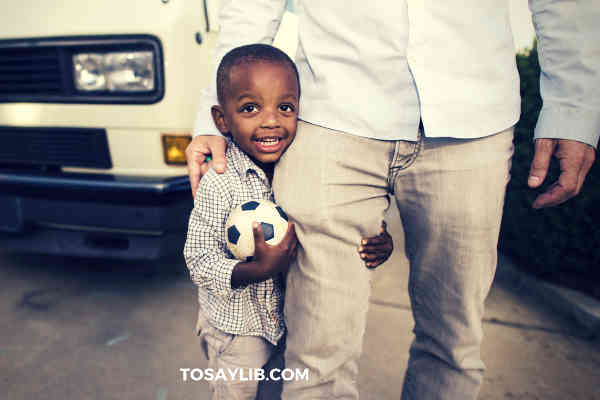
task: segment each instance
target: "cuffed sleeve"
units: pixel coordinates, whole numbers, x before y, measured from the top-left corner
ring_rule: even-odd
[[[538,52],[541,66],[540,89],[543,105],[535,131],[535,138],[557,138],[577,140],[596,147],[600,136],[600,41],[596,38],[600,37],[600,8],[597,4],[597,0],[529,0],[538,44]]]

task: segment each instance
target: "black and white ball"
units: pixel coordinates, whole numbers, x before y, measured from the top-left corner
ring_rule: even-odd
[[[230,214],[226,223],[225,232],[227,245],[232,254],[238,259],[245,261],[250,261],[254,255],[255,250],[255,246],[252,228],[252,223],[255,221],[261,224],[263,234],[265,242],[270,245],[275,245],[279,243],[285,235],[288,227],[288,218],[284,211],[277,205],[270,201],[264,200],[254,200],[245,202],[233,210]]]

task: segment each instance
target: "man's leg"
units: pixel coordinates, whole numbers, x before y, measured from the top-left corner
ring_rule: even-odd
[[[509,179],[510,159],[512,155],[512,129],[486,138],[471,140],[425,138],[421,152],[413,165],[397,174],[395,181],[395,194],[406,236],[406,252],[410,262],[409,290],[415,323],[415,338],[410,351],[410,357],[402,394],[404,400],[438,399],[467,400],[476,398],[483,378],[484,365],[480,356],[484,302],[493,280],[497,258],[497,242],[506,185]]]
[[[370,273],[356,252],[362,237],[377,235],[383,214],[389,205],[387,179],[394,143],[356,137],[301,122],[295,141],[278,164],[273,185],[276,200],[296,224],[296,230],[300,244],[297,261],[291,268],[288,275],[284,310],[288,331],[285,359],[287,368],[309,370],[309,380],[285,381],[283,399],[358,399],[356,379],[358,370],[357,362],[361,352],[370,292]]]

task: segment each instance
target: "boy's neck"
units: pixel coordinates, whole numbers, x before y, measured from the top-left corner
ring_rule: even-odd
[[[261,163],[255,160],[254,159],[255,164],[264,172],[269,182],[269,184],[272,184],[275,163]]]

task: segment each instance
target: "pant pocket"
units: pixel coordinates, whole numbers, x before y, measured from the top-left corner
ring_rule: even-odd
[[[205,326],[200,329],[199,334],[202,350],[209,361],[219,356],[228,350],[231,346],[236,336],[219,330],[211,326]]]

